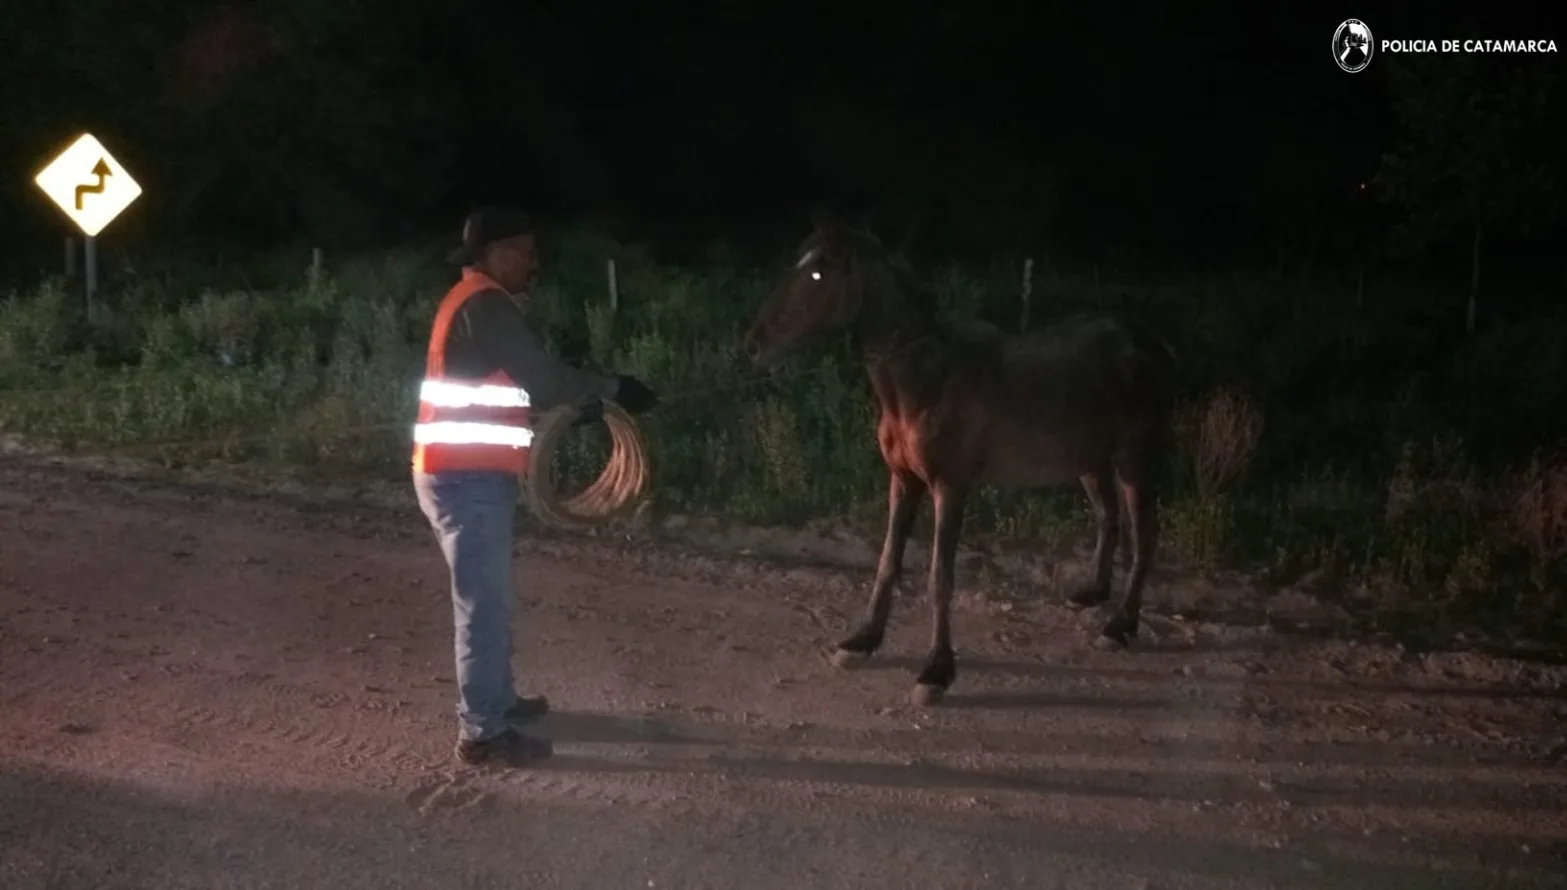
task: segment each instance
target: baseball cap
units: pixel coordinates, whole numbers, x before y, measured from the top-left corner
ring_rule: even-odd
[[[480,207],[469,214],[464,223],[460,246],[448,254],[448,261],[455,264],[466,265],[476,262],[483,249],[494,242],[533,233],[532,219],[518,208],[503,206]]]

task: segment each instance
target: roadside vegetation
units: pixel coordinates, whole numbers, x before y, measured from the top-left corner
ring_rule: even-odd
[[[1466,334],[1449,307],[1389,292],[1367,301],[1354,281],[1303,286],[1271,274],[1230,274],[1135,290],[1135,306],[1164,330],[1183,360],[1180,444],[1162,514],[1167,558],[1198,568],[1240,567],[1276,584],[1310,582],[1377,627],[1419,626],[1432,633],[1507,629],[1536,638],[1567,635],[1562,592],[1567,576],[1567,459],[1550,447],[1567,429],[1567,319],[1534,315]],[[86,452],[134,448],[139,456],[166,461],[240,461],[345,477],[402,479],[428,320],[451,275],[434,248],[333,262],[314,279],[297,257],[222,268],[126,261],[103,294],[105,310],[88,322],[78,288],[56,279],[0,297],[0,432]],[[640,375],[659,388],[667,403],[645,421],[661,509],[783,525],[830,517],[855,523],[879,539],[886,477],[873,443],[872,399],[844,339],[801,356],[782,380],[758,380],[735,347],[778,268],[718,251],[700,267],[660,263],[647,251],[582,230],[553,238],[531,311],[555,350],[571,359]],[[965,536],[1052,549],[1086,540],[1092,528],[1080,490],[983,492],[970,514]],[[982,318],[1009,330],[1019,327],[1019,262],[987,267],[923,266],[951,319]],[[1029,325],[1118,303],[1126,289],[1049,269],[1035,272]],[[567,454],[573,475],[589,472],[603,456],[603,437],[583,432]],[[617,260],[618,305],[611,307],[604,266]]]

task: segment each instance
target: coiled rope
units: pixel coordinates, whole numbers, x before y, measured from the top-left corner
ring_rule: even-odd
[[[602,422],[608,429],[611,441],[611,453],[606,466],[595,481],[578,494],[568,497],[561,492],[557,476],[558,454],[564,437],[574,426],[579,414],[577,407],[565,406],[546,412],[535,426],[528,471],[522,487],[523,496],[534,515],[548,526],[564,530],[583,530],[628,517],[644,503],[650,477],[650,465],[645,438],[634,418],[622,406],[606,399],[603,403]]]

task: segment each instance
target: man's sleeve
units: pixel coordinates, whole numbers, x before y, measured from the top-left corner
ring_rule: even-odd
[[[528,392],[531,406],[537,411],[546,411],[563,404],[577,404],[593,398],[612,398],[618,386],[619,378],[573,367],[547,352],[541,340],[531,328],[522,310],[506,295],[498,291],[474,295],[463,308],[473,341],[489,366],[502,368]]]

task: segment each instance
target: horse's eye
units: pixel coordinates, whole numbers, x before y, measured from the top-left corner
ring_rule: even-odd
[[[817,281],[821,280],[822,276],[820,271],[811,271],[811,278]]]

